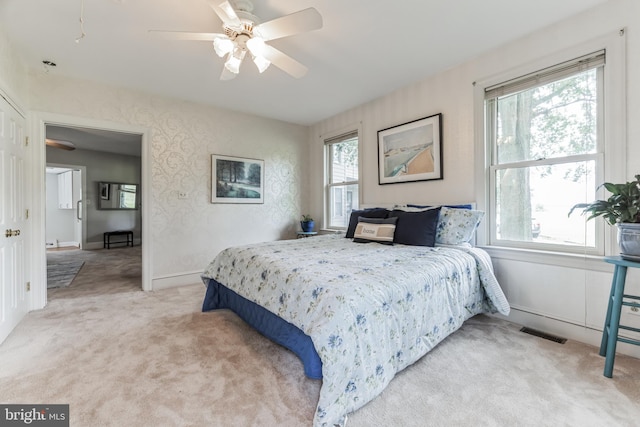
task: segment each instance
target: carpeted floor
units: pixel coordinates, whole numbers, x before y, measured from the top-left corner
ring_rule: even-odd
[[[204,291],[203,284],[146,293],[122,286],[121,292],[104,293],[75,290],[71,288],[51,290],[57,293],[44,310],[31,312],[0,347],[0,403],[69,403],[72,426],[311,426],[321,382],[305,378],[301,364],[295,355],[262,337],[229,311],[200,312]],[[572,341],[562,345],[519,332],[520,326],[482,315],[473,318],[414,365],[399,373],[380,396],[348,417],[347,427],[394,426],[637,426],[640,420],[640,360],[618,354],[612,380],[602,376],[604,361],[597,348]]]

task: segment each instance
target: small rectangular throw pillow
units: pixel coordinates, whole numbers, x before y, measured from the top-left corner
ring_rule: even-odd
[[[359,217],[374,218],[387,218],[389,211],[385,208],[370,208],[362,210],[353,210],[351,214],[349,224],[346,233],[345,238],[353,238],[354,236],[355,229],[357,225]]]
[[[374,242],[391,245],[393,244],[397,218],[391,218],[383,219],[359,217],[354,233],[354,237],[353,241],[357,243],[365,243]]]

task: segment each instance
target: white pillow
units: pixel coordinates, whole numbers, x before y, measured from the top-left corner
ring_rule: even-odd
[[[467,209],[462,209],[448,208],[443,206],[440,211],[436,235],[436,243],[440,244],[457,245],[471,241],[478,226],[484,215],[483,211]]]
[[[353,241],[357,243],[363,243],[374,242],[391,245],[393,244],[397,218],[378,219],[376,218],[367,218],[359,217],[358,223],[355,229]]]

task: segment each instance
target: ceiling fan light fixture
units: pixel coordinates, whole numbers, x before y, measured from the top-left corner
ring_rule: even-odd
[[[225,63],[225,67],[230,71],[235,74],[239,74],[239,69],[243,59],[247,51],[237,48],[236,48],[234,52],[229,54],[227,61]]]
[[[75,150],[75,146],[72,142],[63,140],[54,139],[46,138],[45,141],[46,145],[52,147],[61,149],[69,151]]]
[[[265,41],[261,37],[255,36],[250,39],[246,41],[246,45],[249,50],[255,57],[264,56],[265,48]]]
[[[271,62],[265,58],[261,56],[254,56],[253,59],[254,64],[255,64],[258,69],[259,73],[262,73],[270,66]]]
[[[235,46],[234,42],[232,40],[223,38],[216,38],[213,42],[214,48],[216,53],[219,57],[223,57],[228,54],[234,50]]]

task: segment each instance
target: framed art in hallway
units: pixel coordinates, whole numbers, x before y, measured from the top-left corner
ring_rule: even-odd
[[[437,114],[378,131],[378,157],[379,185],[386,184],[433,180],[443,179],[442,168],[442,134],[441,130],[442,114]]]
[[[212,203],[232,203],[259,204],[264,202],[264,160],[218,155],[212,154]]]
[[[109,200],[110,198],[110,184],[108,183],[99,183],[100,189],[100,196],[101,200]]]

